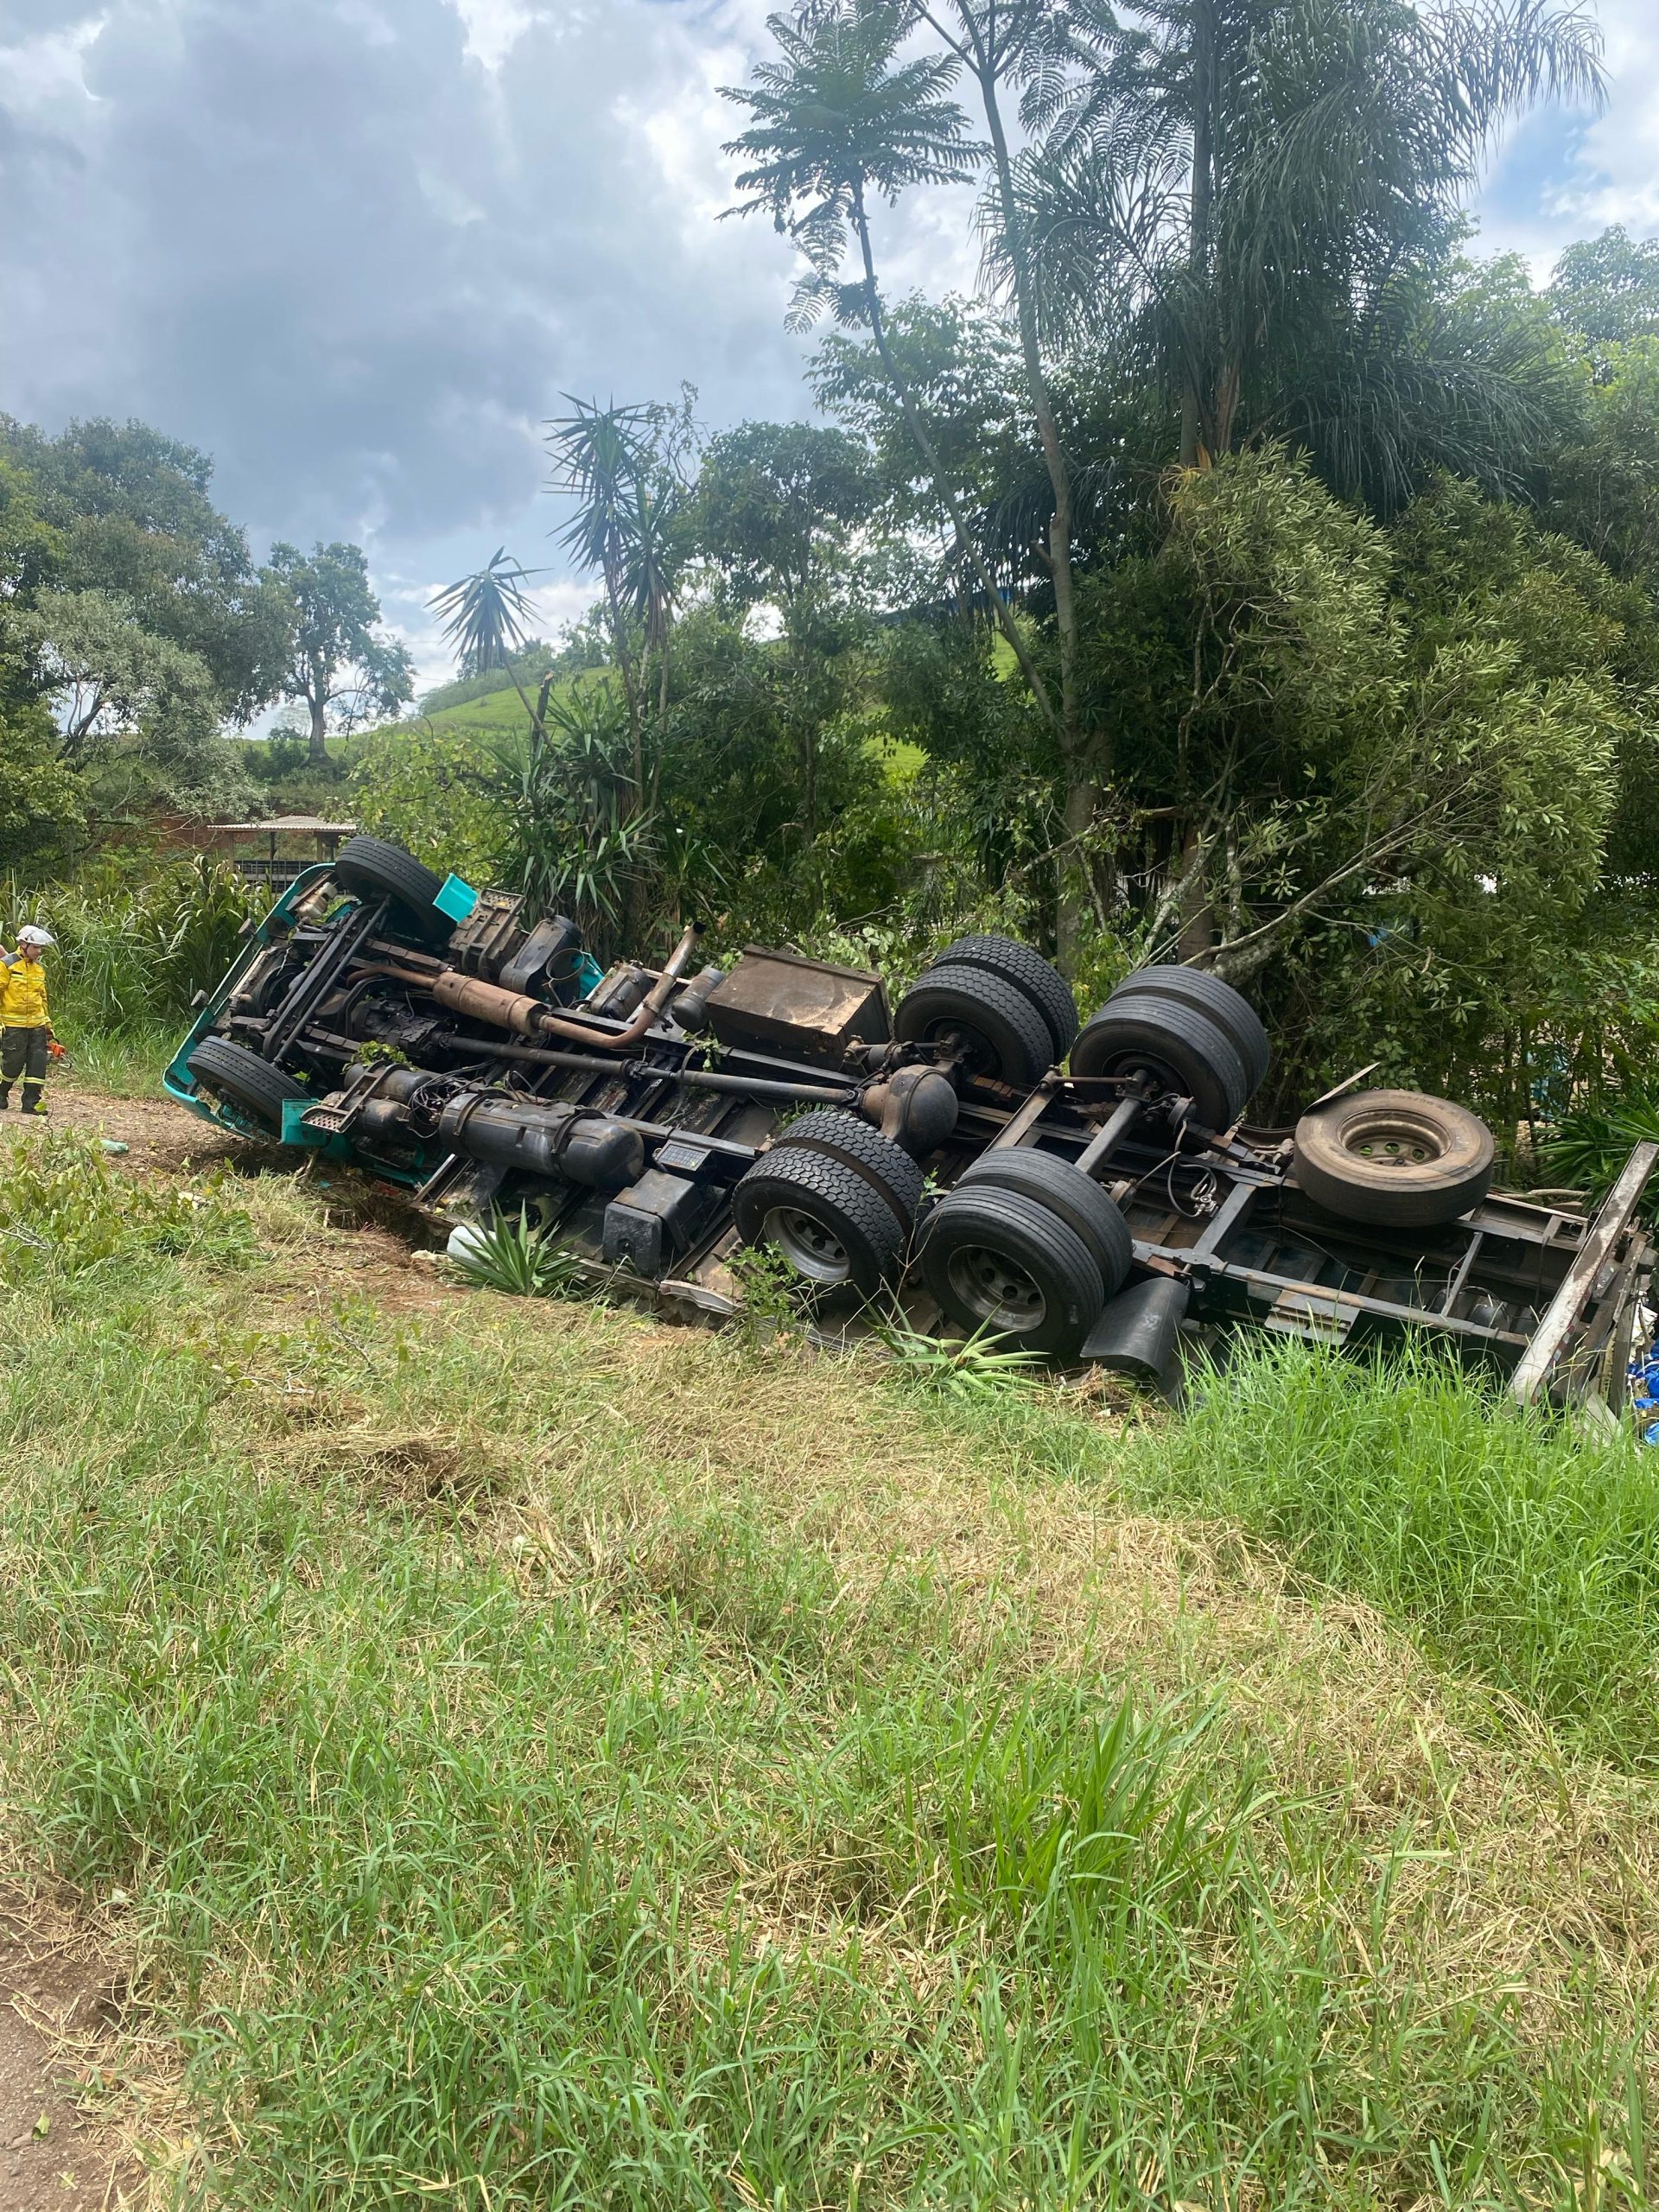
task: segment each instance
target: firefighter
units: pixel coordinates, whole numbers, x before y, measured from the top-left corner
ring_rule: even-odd
[[[45,1116],[43,1095],[48,1058],[55,1044],[49,1020],[45,973],[41,955],[56,943],[49,932],[34,925],[20,930],[17,952],[7,955],[0,947],[0,1111],[10,1108],[11,1087],[20,1075],[23,1077],[21,1111],[27,1116]]]

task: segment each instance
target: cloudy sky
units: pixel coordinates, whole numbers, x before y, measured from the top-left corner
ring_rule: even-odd
[[[0,410],[56,429],[74,414],[137,415],[216,455],[218,498],[263,553],[271,538],[353,537],[366,546],[389,618],[415,643],[427,681],[444,673],[422,607],[432,587],[480,563],[502,541],[529,566],[556,561],[538,429],[566,391],[621,399],[671,396],[689,379],[707,425],[804,411],[800,346],[781,327],[792,270],[769,226],[716,221],[730,188],[720,143],[734,123],[717,86],[741,79],[765,41],[763,0],[0,0]],[[1599,118],[1549,113],[1531,119],[1502,151],[1479,207],[1485,246],[1524,250],[1543,272],[1560,245],[1615,220],[1659,232],[1659,8],[1653,0],[1600,0],[1612,97]],[[961,203],[921,194],[892,219],[885,245],[889,282],[944,289],[972,269]],[[542,594],[549,624],[581,611],[591,593],[553,572]]]

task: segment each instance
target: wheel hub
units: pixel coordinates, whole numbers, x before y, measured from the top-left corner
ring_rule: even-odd
[[[1047,1317],[1046,1300],[1039,1286],[1027,1272],[1004,1255],[985,1247],[966,1246],[955,1252],[949,1261],[948,1281],[962,1306],[982,1325],[1001,1332],[1027,1332],[1040,1327]]]
[[[845,1246],[828,1226],[798,1207],[777,1207],[767,1214],[763,1227],[762,1240],[780,1250],[798,1273],[814,1283],[828,1286],[842,1284],[850,1277],[851,1263]]]
[[[1343,1149],[1352,1157],[1383,1169],[1422,1166],[1441,1159],[1444,1149],[1429,1131],[1402,1116],[1384,1115],[1357,1122],[1344,1135]]]

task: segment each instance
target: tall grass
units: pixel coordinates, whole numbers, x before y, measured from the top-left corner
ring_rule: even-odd
[[[190,1020],[193,998],[219,983],[239,950],[242,930],[265,903],[230,867],[212,858],[115,853],[86,869],[69,884],[25,890],[16,883],[0,884],[0,942],[14,944],[17,929],[30,920],[46,925],[58,942],[49,961],[49,991],[54,1026],[82,1074],[112,1089],[151,1088]]]
[[[849,1510],[871,1478],[843,1450],[926,1466],[960,1415],[861,1397],[858,1383],[599,1313],[477,1301],[420,1323],[317,1304],[326,1250],[223,1281],[154,1246],[23,1282],[8,1300],[0,1412],[14,1446],[0,1503],[1,1741],[37,1848],[96,1899],[121,1897],[130,1936],[154,1956],[153,2000],[181,2031],[207,2139],[188,2188],[229,2206],[760,2207],[1578,2206],[1645,2202],[1650,2178],[1640,2009],[1600,1988],[1592,1961],[1541,1978],[1460,1936],[1437,1950],[1419,1876],[1452,1850],[1451,1808],[1386,1814],[1287,1777],[1253,1719],[1271,1680],[1176,1693],[1052,1643],[1011,1554],[1012,1605],[985,1607]],[[806,1452],[838,1491],[819,1515],[793,1484]],[[1258,1433],[1275,1436],[1263,1368]]]
[[[1627,1769],[1659,1772],[1659,1456],[1627,1437],[1592,1440],[1559,1420],[1521,1412],[1427,1351],[1361,1366],[1325,1348],[1245,1343],[1202,1383],[1188,1416],[1151,1433],[1119,1465],[1116,1479],[1142,1504],[1231,1517],[1317,1580],[1362,1595],[1417,1633],[1447,1663],[1472,1671],[1575,1734],[1597,1753]]]

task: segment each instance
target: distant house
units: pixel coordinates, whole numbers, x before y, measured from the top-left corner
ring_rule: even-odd
[[[355,833],[357,824],[306,815],[287,815],[252,823],[203,823],[191,826],[187,840],[199,850],[224,850],[238,873],[249,880],[268,887],[274,895],[289,887],[306,868],[334,857],[341,842]]]

